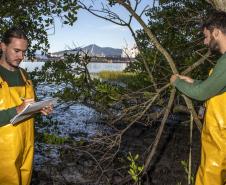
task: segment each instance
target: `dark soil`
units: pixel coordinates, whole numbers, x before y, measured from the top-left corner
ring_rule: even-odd
[[[187,185],[187,175],[185,169],[181,163],[181,160],[188,161],[189,155],[190,146],[189,139],[190,130],[188,125],[176,125],[172,127],[166,127],[164,134],[164,137],[162,137],[161,145],[160,145],[158,153],[153,166],[152,167],[150,173],[151,180],[153,184],[160,185],[176,185],[177,183],[181,183],[181,185]],[[193,130],[192,151],[192,172],[195,179],[195,174],[198,168],[200,157],[200,133],[196,126]]]
[[[148,179],[145,179],[152,185],[184,185],[188,184],[187,179],[187,174],[185,168],[181,162],[184,161],[188,162],[189,154],[189,150],[190,142],[189,144],[190,130],[189,123],[185,124],[181,124],[175,123],[177,124],[166,125],[159,144],[157,152],[152,162],[151,167],[148,174]],[[127,138],[125,143],[129,149],[128,150],[135,154],[140,153],[146,155],[145,150],[153,141],[156,135],[158,128],[158,123],[151,128],[139,126],[134,126],[137,128],[132,131],[127,133]],[[193,130],[192,153],[192,173],[194,178],[199,164],[200,156],[200,133],[195,124]]]
[[[189,145],[190,147],[189,139],[190,131],[189,127],[189,123],[185,124],[174,123],[172,124],[167,124],[164,129],[158,148],[157,152],[154,157],[152,161],[151,167],[148,173],[148,177],[143,181],[143,185],[147,184],[154,185],[187,185],[187,176],[185,168],[181,163],[181,161],[188,161],[189,153]],[[128,156],[129,151],[134,155],[138,154],[140,155],[139,162],[143,163],[146,155],[147,157],[147,149],[154,140],[160,123],[156,123],[151,126],[143,126],[140,124],[135,125],[126,132],[122,139],[121,149],[120,150],[124,156]],[[196,126],[194,125],[193,133],[192,154],[192,168],[193,178],[198,167],[200,156],[200,134]],[[44,173],[38,172],[34,170],[32,181],[32,185],[40,185],[63,184],[59,181],[52,175],[51,179],[48,173]],[[78,162],[82,160],[77,158],[79,157],[75,157],[72,161],[65,161],[71,164],[67,166],[73,167],[73,164],[78,167]],[[76,177],[75,169],[72,170],[66,169],[70,175],[70,180]],[[73,183],[63,183],[68,185],[77,184],[73,179]],[[126,184],[132,185],[133,181]],[[51,173],[53,174],[57,172]],[[59,183],[55,182],[58,181]]]

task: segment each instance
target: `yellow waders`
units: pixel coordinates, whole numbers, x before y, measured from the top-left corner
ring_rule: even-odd
[[[0,185],[29,185],[30,183],[32,172],[32,168],[34,148],[34,130],[33,119],[30,119],[13,126],[10,124],[0,127]],[[24,76],[21,71],[21,73],[26,84],[25,86],[9,87],[7,83],[0,77],[0,110],[8,109],[9,108],[20,105],[22,102],[21,97],[28,98],[34,98],[34,93],[31,81],[30,80],[26,80]]]
[[[200,165],[196,177],[196,181],[195,185],[222,185],[226,184],[226,93],[222,94],[214,97],[207,101],[206,106],[206,111],[202,134],[201,164]]]

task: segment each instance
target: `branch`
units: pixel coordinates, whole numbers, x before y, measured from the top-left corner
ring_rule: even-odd
[[[172,91],[171,90],[170,98],[168,102],[168,104],[162,120],[157,134],[154,142],[152,146],[152,148],[147,158],[146,159],[144,166],[144,169],[143,174],[147,173],[148,168],[149,170],[150,163],[153,157],[156,152],[158,144],[160,140],[164,127],[168,117],[170,111],[173,104],[174,99],[176,91],[176,90],[174,87]],[[150,146],[149,149],[150,151]]]
[[[201,133],[202,128],[202,124],[199,118],[198,117],[197,113],[196,112],[190,99],[188,98],[184,95],[182,95],[185,100],[187,106],[190,111],[191,112],[197,127],[198,127],[198,128]]]
[[[175,63],[170,55],[162,46],[154,35],[141,18],[136,13],[131,7],[130,5],[125,3],[124,1],[118,0],[117,1],[117,2],[127,9],[135,18],[141,25],[143,28],[145,32],[146,32],[150,39],[156,47],[165,57],[171,68],[173,72],[174,73],[178,73],[178,71],[175,65]],[[185,99],[186,104],[191,112],[194,118],[194,120],[199,130],[201,131],[202,125],[200,121],[194,108],[191,100],[185,96],[182,97]]]
[[[141,18],[141,17],[137,15],[137,14],[132,8],[129,4],[125,3],[125,1],[119,0],[115,1],[117,2],[127,9],[131,14],[132,15],[134,16],[136,20],[140,23],[144,30],[146,32],[150,39],[156,47],[165,57],[170,66],[173,73],[178,73],[178,71],[175,65],[175,63],[172,58],[170,54],[164,49],[155,36],[147,26]],[[199,131],[202,127],[202,125],[199,119],[198,118],[197,114],[190,99],[185,96],[183,96],[187,105],[189,109],[192,113],[196,124],[199,129]]]
[[[127,26],[131,21],[131,18],[130,18],[128,23],[122,19],[115,13],[111,11],[110,10],[105,8],[102,5],[102,10],[93,9],[92,6],[88,7],[83,3],[80,1],[77,2],[80,4],[81,8],[87,11],[93,15],[100,18],[111,22],[117,25],[123,26]],[[108,17],[106,16],[100,15],[101,13],[104,14],[108,15]]]
[[[174,73],[178,73],[177,69],[176,68],[175,63],[172,58],[170,54],[166,51],[159,42],[156,37],[152,32],[147,26],[142,19],[132,8],[131,6],[123,1],[119,0],[117,0],[115,1],[122,5],[125,9],[127,9],[130,14],[138,21],[143,28],[144,30],[147,34],[149,38],[160,52],[164,55],[171,68],[173,72]]]
[[[201,64],[203,64],[206,59],[210,56],[211,52],[209,50],[203,57],[196,62],[190,66],[184,71],[181,73],[182,75],[186,74],[190,72]]]

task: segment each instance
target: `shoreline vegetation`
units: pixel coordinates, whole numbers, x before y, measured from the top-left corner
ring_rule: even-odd
[[[96,77],[102,81],[106,81],[108,83],[113,84],[111,85],[121,86],[128,89],[132,90],[136,90],[140,88],[143,88],[146,84],[147,88],[150,84],[149,80],[144,78],[145,77],[141,74],[133,72],[121,71],[110,71],[106,70],[97,73],[94,75],[94,79]]]
[[[127,81],[127,79],[133,79],[135,77],[136,73],[119,71],[108,71],[104,70],[106,71],[102,71],[96,74],[102,79],[105,80],[110,80],[123,81]]]
[[[125,177],[130,176],[138,185],[143,181],[141,175],[145,158],[147,146],[152,144],[159,126],[159,121],[153,121],[162,116],[162,107],[160,102],[158,106],[161,109],[150,108],[145,116],[151,121],[146,125],[145,120],[137,121],[133,114],[137,114],[137,109],[142,109],[142,99],[148,99],[154,95],[141,91],[136,92],[138,83],[144,87],[144,83],[143,76],[133,72],[103,71],[94,75],[99,78],[89,81],[90,87],[94,85],[95,92],[91,87],[88,91],[93,93],[92,100],[97,96],[98,101],[106,96],[116,93],[118,98],[111,97],[110,99],[104,99],[112,103],[106,106],[111,111],[107,119],[100,120],[97,124],[109,126],[111,132],[100,133],[88,139],[86,133],[77,133],[84,138],[76,140],[70,136],[64,137],[60,136],[56,133],[43,132],[37,134],[37,138],[38,151],[42,153],[49,153],[48,157],[54,159],[42,164],[36,164],[32,180],[33,185],[64,184],[91,184],[95,183],[99,175],[99,184],[119,184]],[[151,169],[148,175],[153,183],[157,185],[164,179],[168,184],[182,183],[186,182],[186,170],[182,163],[186,166],[186,154],[174,152],[174,145],[179,145],[177,151],[184,151],[184,147],[188,141],[186,137],[177,136],[179,128],[186,136],[188,127],[176,120],[174,123],[168,123],[162,139]],[[44,67],[42,72],[38,73],[39,79],[43,74],[46,80],[54,81],[60,84],[64,81],[64,75],[69,75],[70,73],[64,70],[70,64],[66,62],[58,66],[47,64]],[[79,95],[80,89],[83,96],[84,88],[88,86],[83,82],[87,80],[86,73],[82,72],[80,76],[76,76],[76,85],[72,86],[74,78],[67,82],[71,85],[60,90],[60,92],[55,91],[55,95],[60,96],[64,102],[64,97],[68,98],[67,94],[63,93],[71,89]],[[44,119],[38,120],[38,124],[45,128],[47,124],[57,128],[61,123],[54,121],[50,118],[43,124]],[[130,90],[135,97],[124,98],[120,95],[122,91],[115,91],[114,88]],[[72,96],[68,107],[76,103],[81,98],[72,101],[74,97]],[[51,78],[56,72],[61,77],[59,80]],[[135,107],[124,115],[124,111],[132,105]],[[127,126],[134,118],[136,122],[130,127]],[[47,77],[45,71],[51,68],[51,72]],[[195,156],[192,162],[197,163],[198,156]],[[117,113],[120,120],[114,120]],[[86,105],[89,106],[92,101],[88,100]],[[127,84],[125,86],[117,85],[121,83]],[[69,68],[72,75],[73,73],[73,68]],[[131,152],[130,160],[126,159]],[[200,146],[195,146],[195,151]],[[130,180],[127,184],[134,183]],[[68,110],[66,105],[64,111]],[[192,166],[193,170],[195,170],[195,166]],[[131,163],[132,159],[136,161]],[[96,124],[93,122],[88,124]],[[177,172],[177,176],[173,175]],[[81,82],[81,87],[78,86]],[[87,98],[90,95],[86,94]],[[152,115],[156,113],[159,115]],[[100,176],[104,173],[106,175]],[[33,74],[32,76],[38,76]],[[179,144],[181,142],[185,143]]]

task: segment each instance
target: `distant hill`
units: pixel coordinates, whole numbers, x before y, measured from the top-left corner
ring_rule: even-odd
[[[109,47],[100,47],[94,44],[90,45],[89,45],[83,48],[82,47],[83,51],[84,51],[90,54],[90,55],[101,56],[115,56],[117,57],[122,55],[122,49],[117,49]]]
[[[82,50],[83,51],[91,56],[97,56],[114,57],[118,57],[122,56],[122,49],[118,49],[109,47],[101,47],[94,44],[90,44],[92,45],[89,45],[85,47],[81,48],[81,47],[70,50],[66,50],[52,53],[52,56],[57,56],[55,55],[61,56],[65,53],[72,53],[76,54],[77,52]]]

